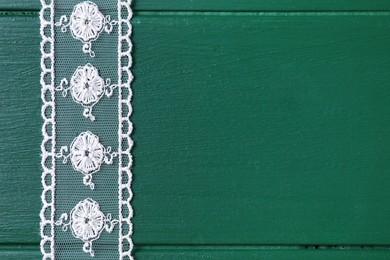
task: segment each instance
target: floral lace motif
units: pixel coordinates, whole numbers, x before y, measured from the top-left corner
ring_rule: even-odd
[[[93,121],[96,119],[92,114],[92,108],[105,94],[108,98],[112,96],[114,89],[118,87],[117,83],[111,85],[111,81],[108,77],[105,81],[102,77],[100,77],[98,69],[88,63],[86,65],[78,67],[71,78],[70,83],[70,87],[67,78],[62,79],[60,85],[56,87],[56,91],[62,91],[62,95],[66,97],[68,92],[70,91],[72,97],[75,102],[82,105],[84,109],[83,115]]]
[[[63,163],[67,163],[69,157],[72,165],[75,170],[84,174],[83,183],[88,186],[93,190],[95,186],[92,180],[92,174],[98,172],[103,162],[107,164],[113,164],[113,158],[117,156],[117,152],[111,152],[111,147],[105,148],[99,141],[99,137],[88,131],[82,133],[77,137],[75,138],[70,146],[70,153],[66,155],[64,154],[68,152],[68,147],[66,146],[61,147],[60,152],[55,156],[58,158],[63,158]]]
[[[96,56],[92,48],[92,41],[95,41],[103,30],[108,33],[111,33],[113,29],[113,26],[117,24],[117,21],[111,19],[109,15],[105,16],[100,12],[98,6],[94,3],[90,1],[85,1],[76,5],[70,17],[70,22],[66,15],[61,16],[60,21],[54,24],[57,26],[61,26],[61,31],[66,32],[69,26],[73,37],[83,42],[83,52],[88,54],[92,57]]]
[[[54,223],[58,226],[62,226],[63,231],[67,231],[70,226],[72,233],[75,238],[81,239],[84,243],[83,247],[83,251],[90,254],[92,256],[94,256],[94,252],[92,248],[92,242],[100,237],[100,235],[104,229],[109,233],[111,233],[118,222],[116,219],[112,219],[111,214],[104,215],[104,214],[100,209],[100,205],[95,201],[89,198],[79,202],[72,210],[70,214],[70,218],[68,222],[69,217],[67,213],[62,214],[59,220]]]

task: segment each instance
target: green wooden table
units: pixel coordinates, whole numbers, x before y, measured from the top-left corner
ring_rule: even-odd
[[[134,3],[135,15],[132,22],[134,27],[134,113],[132,119],[135,125],[134,171],[135,257],[139,259],[390,259],[390,2],[386,0],[275,1],[227,0],[139,0]],[[40,259],[39,244],[39,219],[41,184],[40,152],[41,134],[40,100],[39,1],[24,0],[12,1],[0,0],[0,123],[0,259]]]

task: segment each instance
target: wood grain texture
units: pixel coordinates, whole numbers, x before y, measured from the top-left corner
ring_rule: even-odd
[[[39,241],[39,227],[40,195],[42,187],[40,180],[40,145],[42,137],[40,129],[42,124],[40,112],[41,108],[40,89],[39,77],[40,73],[39,45],[40,41],[39,32],[39,19],[35,16],[13,16],[0,16],[0,65],[1,77],[0,106],[1,110],[0,115],[0,217],[0,242],[5,243],[15,242],[22,243]]]
[[[305,0],[281,0],[277,1],[271,0],[228,0],[230,1],[222,0],[162,0],[158,1],[154,0],[135,0],[133,5],[134,11],[221,11],[390,11],[390,2],[386,0],[323,0],[319,1]],[[22,0],[14,1],[0,0],[0,10],[15,10],[36,11],[40,9],[40,1]]]
[[[390,150],[390,98],[388,86],[390,79],[390,34],[386,34],[390,24],[390,17],[386,15],[335,15],[310,14],[298,16],[281,14],[243,15],[155,15],[151,13],[134,19],[135,65],[134,100],[135,180],[134,184],[135,230],[135,241],[142,244],[164,243],[231,244],[390,244],[389,218]]]
[[[136,244],[244,244],[341,244],[390,245],[389,203],[390,137],[390,97],[387,86],[390,79],[390,35],[386,33],[390,24],[390,17],[386,15],[347,14],[339,15],[311,14],[305,15],[271,14],[191,15],[183,13],[156,14],[144,12],[134,18],[135,72],[134,92],[135,160],[134,174],[135,240]],[[35,15],[2,15],[0,19],[0,69],[2,73],[0,127],[0,243],[39,244],[38,229],[41,187],[39,158],[41,137],[39,66],[39,21]],[[271,259],[389,259],[389,250],[235,250],[145,247],[135,252],[139,259],[253,259],[263,257]],[[34,248],[25,252],[21,249],[0,250],[0,259],[40,259],[40,253]]]
[[[135,249],[134,254],[135,258],[141,260],[176,260],[189,259],[187,260],[198,259],[232,260],[239,259],[264,259],[287,260],[299,260],[303,259],[324,260],[332,259],[333,260],[357,260],[361,259],[380,260],[389,259],[390,255],[390,250],[366,250],[362,249],[344,250],[319,250],[287,249],[267,249],[245,248],[228,248],[176,247],[147,247],[149,248]],[[35,260],[43,259],[37,247],[28,246],[18,247],[9,247],[5,246],[0,249],[0,259],[5,260],[18,260],[22,259]]]
[[[334,16],[197,16],[177,15],[157,16],[147,14],[134,18],[135,68],[134,98],[135,148],[135,242],[139,244],[157,243],[170,244],[192,243],[199,244],[389,244],[389,200],[388,185],[390,181],[388,156],[390,152],[389,120],[390,98],[386,85],[389,80],[390,55],[388,48],[390,37],[384,33],[390,24],[389,16],[362,16],[356,15]],[[39,243],[38,220],[40,185],[39,147],[40,143],[39,52],[38,19],[33,16],[3,16],[1,20],[0,39],[3,80],[1,95],[2,118],[1,133],[1,203],[0,242]]]
[[[299,249],[267,249],[245,248],[235,248],[227,247],[223,249],[221,248],[197,248],[191,247],[187,248],[177,247],[152,247],[139,250],[135,250],[135,259],[170,260],[175,259],[180,260],[184,259],[188,260],[203,259],[227,260],[248,259],[246,260],[254,259],[292,260],[312,259],[313,260],[339,260],[378,259],[390,259],[390,250],[363,250],[359,249],[349,250],[321,250]]]
[[[2,246],[0,249],[0,259],[5,260],[19,260],[23,259],[34,260],[42,259],[42,255],[40,251],[38,246]]]

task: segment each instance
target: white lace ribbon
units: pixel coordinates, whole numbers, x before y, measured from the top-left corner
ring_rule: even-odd
[[[133,128],[130,119],[132,112],[131,101],[132,97],[131,84],[133,76],[130,70],[132,63],[131,53],[132,49],[131,37],[132,29],[130,21],[132,17],[131,0],[117,0],[113,7],[117,9],[117,16],[105,14],[96,3],[89,1],[79,1],[69,13],[60,14],[55,7],[58,2],[68,0],[41,0],[42,8],[40,14],[41,30],[41,79],[42,115],[44,122],[42,128],[43,139],[41,147],[42,157],[42,208],[40,214],[41,251],[44,259],[56,259],[57,252],[56,243],[56,233],[70,230],[74,238],[82,241],[80,249],[92,257],[97,254],[93,247],[93,242],[99,239],[102,232],[118,235],[118,245],[119,259],[133,259],[132,223],[133,209],[131,205],[132,193],[131,187],[132,179],[132,153],[133,141],[130,136]],[[118,106],[111,109],[118,109],[118,128],[112,129],[112,134],[118,136],[118,143],[109,145],[101,141],[99,136],[86,129],[73,138],[69,145],[60,147],[56,145],[57,135],[66,130],[57,128],[56,110],[60,111],[57,100],[71,97],[75,106],[82,106],[83,112],[72,116],[82,118],[94,124],[99,120],[98,110],[92,111],[101,100],[112,97],[118,97]],[[83,174],[82,183],[89,187],[89,196],[81,201],[69,201],[65,198],[67,204],[75,206],[67,212],[56,212],[56,188],[62,184],[56,177],[58,173],[56,165],[60,162],[72,164],[73,171]],[[118,195],[112,205],[118,205],[117,211],[106,214],[102,211],[103,205],[94,199],[94,194],[105,189],[104,184],[94,185],[93,174],[99,172],[103,164],[118,168]],[[69,34],[70,40],[80,43],[80,48],[71,51],[80,52],[80,63],[75,66],[74,73],[56,81],[56,51],[62,47],[54,40],[58,32],[63,37]],[[92,61],[99,56],[99,39],[104,33],[117,42],[117,57],[113,57],[117,62],[117,83],[106,77],[106,72]],[[87,56],[92,62],[86,64],[83,56]],[[74,173],[74,183],[79,182],[78,175]],[[114,152],[111,147],[119,147]]]

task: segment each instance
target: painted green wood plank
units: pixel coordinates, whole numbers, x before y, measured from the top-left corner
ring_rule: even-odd
[[[172,10],[179,11],[183,10],[196,11],[298,11],[304,10],[325,11],[333,11],[338,10],[342,11],[359,10],[367,11],[368,10],[390,10],[390,5],[389,1],[383,0],[372,1],[368,0],[339,0],[315,1],[315,2],[308,0],[281,0],[277,1],[269,0],[264,0],[260,1],[256,0],[246,0],[242,1],[238,0],[232,0],[228,1],[224,0],[184,0],[166,0],[162,1],[146,0],[135,1],[135,10]]]
[[[390,244],[390,191],[390,131],[390,51],[389,16],[346,15],[336,16],[308,14],[304,16],[264,14],[257,16],[248,15],[208,16],[156,16],[152,15],[145,17],[136,17],[134,38],[135,46],[134,121],[136,146],[134,150],[135,238],[138,243],[169,243],[286,244]]]
[[[224,0],[166,0],[162,1],[148,0],[135,0],[133,6],[135,11],[185,11],[183,10],[192,11],[304,11],[354,11],[390,11],[390,2],[386,0],[326,0],[319,1],[303,0],[298,1],[290,0],[281,0],[277,1],[269,0],[264,0],[260,1],[256,0],[232,0],[228,1]],[[40,1],[22,0],[14,1],[0,0],[0,10],[39,10],[40,6]]]
[[[35,16],[12,16],[7,17],[0,17],[0,68],[1,74],[0,109],[0,194],[0,242],[34,242],[39,241],[39,220],[41,183],[40,178],[40,143],[41,135],[40,128],[42,124],[40,117],[40,109],[41,105],[39,77],[40,73],[39,46],[40,41],[39,30],[39,19]]]
[[[8,250],[6,249],[0,250],[0,259],[5,260],[19,260],[23,259],[34,260],[42,259],[42,255],[39,250],[37,245],[33,251],[27,250],[23,250],[23,248],[18,249],[16,250],[13,248]]]
[[[347,15],[343,16],[313,15],[302,16],[270,15],[224,16],[152,15],[146,13],[134,18],[135,69],[136,80],[134,85],[135,161],[135,242],[145,244],[205,243],[222,244],[390,244],[389,193],[390,146],[389,123],[390,96],[388,90],[390,59],[388,28],[390,24],[390,16]],[[2,110],[1,116],[0,241],[4,243],[30,243],[39,241],[38,228],[41,190],[39,157],[40,133],[39,37],[37,16],[5,16],[0,19],[0,69],[2,76],[0,103]]]
[[[377,259],[390,259],[390,250],[361,250],[357,249],[351,250],[311,250],[277,249],[266,249],[246,248],[242,249],[234,248],[196,248],[190,247],[186,248],[180,247],[150,247],[148,248],[136,249],[134,257],[138,260],[146,259],[171,260],[178,259],[182,260],[201,259],[221,259],[225,260],[234,259],[275,259],[298,260],[305,259],[326,260],[330,259],[335,260],[341,260],[352,259],[350,260],[367,259],[375,260]],[[22,247],[15,249],[15,247],[5,248],[0,249],[0,259],[5,260],[18,260],[22,259],[37,260],[42,258],[40,253],[36,247]]]
[[[39,246],[37,246],[13,245],[15,246],[0,246],[0,259],[5,260],[18,260],[25,259],[32,260],[37,259],[42,259],[42,255],[39,249]]]
[[[165,259],[169,260],[174,259],[180,260],[184,259],[189,260],[194,259],[219,259],[223,260],[250,259],[263,259],[286,260],[300,260],[304,259],[323,260],[344,260],[349,259],[353,260],[364,259],[390,259],[390,250],[320,250],[272,249],[241,248],[243,249],[229,248],[222,249],[216,248],[177,248],[173,247],[168,249],[162,248],[152,248],[137,250],[135,250],[135,259],[151,259],[160,260]]]

